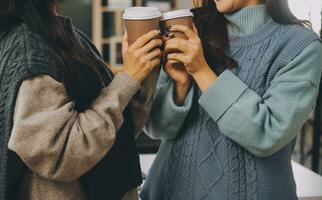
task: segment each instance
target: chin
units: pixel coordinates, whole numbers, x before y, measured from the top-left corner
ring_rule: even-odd
[[[214,0],[215,3],[218,11],[222,13],[226,13],[233,12],[235,11],[234,6],[234,2],[231,0]]]

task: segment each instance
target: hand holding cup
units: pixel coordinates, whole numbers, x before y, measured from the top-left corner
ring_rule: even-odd
[[[124,71],[132,76],[137,80],[142,81],[151,73],[154,68],[160,64],[161,51],[160,48],[162,44],[162,40],[160,38],[159,24],[161,13],[158,8],[150,7],[131,7],[126,9],[123,15],[123,18],[125,21],[127,33],[123,38],[122,45],[122,53],[124,65]]]
[[[208,66],[205,58],[201,41],[198,35],[197,29],[194,26],[193,30],[186,26],[182,25],[175,25],[171,27],[170,31],[183,33],[187,38],[187,40],[179,38],[168,39],[165,43],[165,51],[172,51],[173,53],[167,54],[167,59],[170,60],[177,61],[183,63],[189,73],[192,75],[200,70],[204,67]],[[174,53],[173,50],[177,50]]]
[[[136,40],[133,44],[129,46],[128,40],[128,36],[129,35],[125,34],[122,41],[122,53],[124,65],[124,72],[127,73],[137,80],[142,81],[150,74],[152,70],[160,64],[161,56],[161,52],[160,48],[162,44],[162,40],[159,37],[160,32],[156,30],[153,30]]]
[[[206,91],[209,87],[217,78],[217,76],[208,64],[205,58],[204,54],[201,40],[198,36],[197,30],[194,26],[194,30],[192,30],[186,26],[176,25],[171,28],[172,31],[179,31],[185,34],[188,39],[189,40],[185,40],[178,38],[167,40],[165,45],[165,49],[176,49],[181,53],[174,53],[168,54],[167,59],[177,61],[183,63],[186,69],[196,82],[202,92]]]

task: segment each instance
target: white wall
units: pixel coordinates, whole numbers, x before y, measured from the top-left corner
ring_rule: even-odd
[[[290,7],[293,13],[300,19],[305,19],[311,21],[313,28],[318,34],[321,28],[321,16],[322,4],[322,0],[288,0],[289,2]]]
[[[192,0],[177,0],[178,4],[178,8],[193,8]]]

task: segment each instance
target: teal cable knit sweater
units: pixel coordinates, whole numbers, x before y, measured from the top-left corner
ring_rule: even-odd
[[[309,117],[313,109],[317,94],[321,74],[322,62],[322,47],[318,36],[311,31],[301,26],[295,25],[282,25],[274,22],[267,12],[265,5],[248,7],[227,15],[230,44],[230,48],[227,53],[238,62],[238,67],[233,70],[225,70],[218,78],[203,94],[195,84],[189,92],[183,106],[176,106],[173,100],[173,81],[163,72],[159,80],[156,97],[150,118],[146,125],[146,133],[153,138],[162,139],[162,144],[144,185],[141,194],[142,200],[166,200],[170,199],[181,200],[194,200],[235,199],[244,200],[257,199],[262,200],[297,199],[295,183],[291,166],[292,142],[303,124]]]
[[[302,121],[307,118],[307,114],[312,111],[318,89],[322,64],[322,47],[320,41],[315,41],[307,47],[291,62],[280,71],[276,75],[271,85],[278,85],[282,83],[283,87],[273,87],[269,89],[267,96],[274,96],[275,98],[259,107],[253,107],[263,100],[261,97],[252,91],[241,81],[230,71],[224,72],[200,98],[199,103],[216,122],[219,118],[218,124],[222,131],[229,137],[257,156],[263,157],[268,156],[278,151],[286,144],[293,139],[299,129],[299,125],[295,124],[295,120]],[[187,115],[191,108],[194,88],[191,88],[186,98],[183,106],[177,106],[173,101],[174,84],[163,70],[158,81],[158,91],[156,101],[154,105],[163,105],[158,113],[153,113],[145,129],[148,134],[154,139],[169,140],[174,139],[178,134]],[[242,37],[253,33],[269,19],[265,6],[262,5],[258,6],[246,8],[238,12],[224,15],[228,21],[228,32],[230,38]],[[264,106],[270,107],[271,112],[276,111],[278,115],[276,120],[282,120],[283,123],[278,125],[267,119],[263,125],[263,118],[267,117],[272,114],[265,109]],[[231,122],[244,122],[241,130],[241,124],[235,124]],[[284,127],[288,128],[284,131],[280,131]],[[287,102],[287,105],[281,104],[283,102]],[[283,110],[288,112],[278,112]],[[281,100],[281,103],[275,102]],[[301,113],[307,113],[302,116]]]

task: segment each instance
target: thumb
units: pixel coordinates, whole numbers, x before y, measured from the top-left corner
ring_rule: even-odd
[[[172,60],[167,60],[166,64],[164,65],[164,69],[166,72],[170,72],[168,71],[172,70],[173,66],[174,63],[175,65],[176,61]]]
[[[199,33],[197,27],[196,28],[195,24],[193,24],[193,32],[197,35],[199,36]]]
[[[126,53],[128,50],[129,45],[128,42],[128,36],[127,32],[126,32],[123,37],[122,40],[122,53]]]

